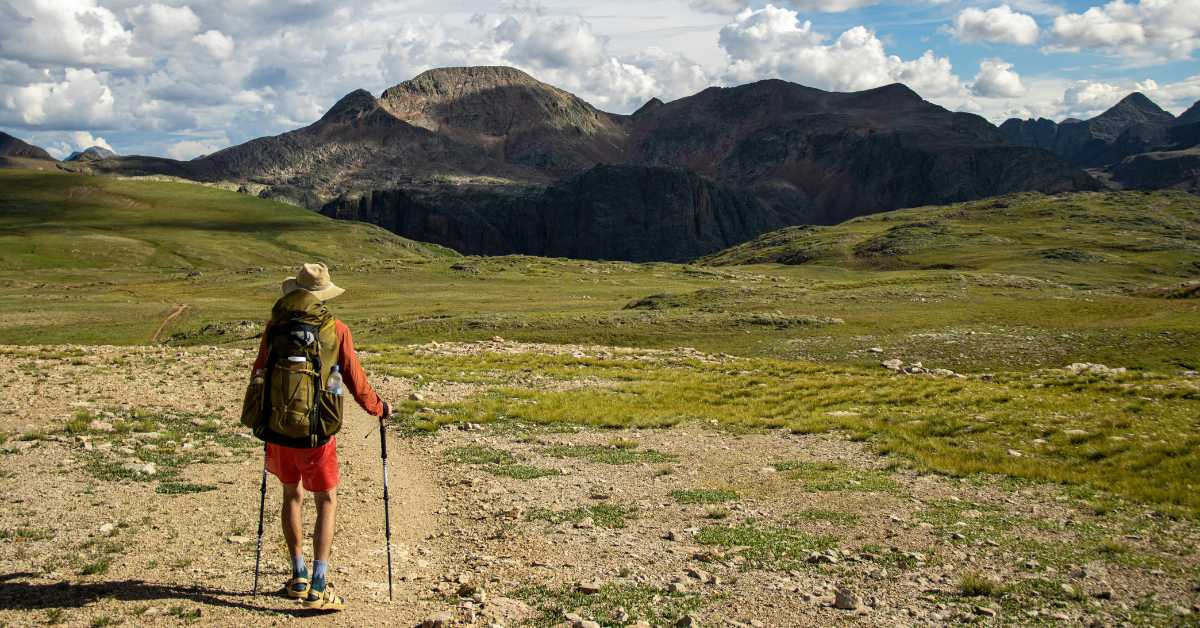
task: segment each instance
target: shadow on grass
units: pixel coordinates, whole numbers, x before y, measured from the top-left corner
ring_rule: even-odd
[[[66,582],[36,583],[20,581],[36,575],[31,573],[0,574],[0,610],[40,610],[56,608],[80,608],[105,598],[129,602],[168,600],[260,612],[270,612],[299,617],[321,616],[327,612],[300,608],[280,608],[273,606],[272,602],[285,599],[282,588],[263,592],[255,598],[247,589],[234,591],[201,586],[188,586],[154,583],[137,580],[79,583]]]

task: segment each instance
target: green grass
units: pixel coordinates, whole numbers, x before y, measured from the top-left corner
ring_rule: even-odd
[[[558,445],[545,448],[544,453],[552,457],[585,459],[591,462],[613,465],[623,465],[637,463],[655,463],[676,462],[677,456],[650,449],[643,450],[624,447],[585,445]]]
[[[544,477],[560,475],[558,470],[538,467],[520,462],[517,456],[509,452],[485,446],[471,445],[448,448],[442,456],[448,461],[459,464],[466,464],[480,466],[486,471],[494,475],[523,480],[530,480]]]
[[[830,536],[814,536],[799,530],[788,528],[760,526],[750,523],[736,526],[709,526],[702,528],[695,538],[696,542],[703,545],[713,545],[730,548],[741,548],[738,553],[746,559],[745,567],[775,570],[793,570],[810,552],[833,547],[837,540]]]
[[[969,597],[994,597],[1002,594],[1002,588],[996,581],[973,572],[962,575],[959,581],[959,588],[962,595]]]
[[[37,541],[45,540],[54,538],[54,532],[46,529],[26,527],[22,526],[14,529],[0,529],[0,540],[20,542]]]
[[[217,489],[216,485],[179,482],[160,482],[155,491],[160,494],[177,495],[213,491]]]
[[[817,230],[830,251],[807,264],[733,267],[581,261],[527,257],[458,258],[439,248],[415,244],[366,225],[331,221],[306,210],[202,186],[10,170],[0,173],[0,270],[0,343],[145,343],[178,303],[190,307],[167,326],[162,338],[177,344],[227,344],[256,335],[276,295],[278,282],[301,261],[322,260],[333,266],[335,280],[349,290],[333,304],[337,314],[352,326],[361,342],[412,342],[490,338],[650,347],[693,346],[711,352],[862,365],[880,360],[865,349],[881,345],[886,355],[957,370],[1028,369],[1085,361],[1154,368],[1196,368],[1200,361],[1200,317],[1196,299],[1157,298],[1147,285],[1176,285],[1196,273],[1196,198],[1172,193],[1125,193],[1011,197],[998,209],[994,201],[892,212]],[[856,255],[857,241],[900,224],[958,221],[962,226],[938,230],[902,229],[898,248],[917,251],[897,256]],[[1047,256],[1046,251],[1097,249],[1082,262]],[[970,235],[994,216],[993,233]],[[1012,246],[1026,236],[1057,241]]]
[[[896,456],[905,465],[954,475],[997,474],[1021,480],[1093,487],[1124,498],[1153,504],[1167,512],[1200,512],[1200,379],[1159,372],[1130,372],[1110,377],[1053,370],[964,379],[895,375],[884,370],[757,359],[710,365],[690,360],[601,359],[527,354],[486,354],[468,357],[424,356],[409,349],[385,349],[372,367],[393,376],[418,371],[431,379],[475,382],[487,392],[444,407],[433,404],[439,423],[509,421],[538,425],[619,426],[653,428],[716,421],[719,427],[746,429],[780,428],[799,433],[833,432],[864,440],[879,453]],[[784,459],[779,476],[816,491],[896,492],[900,487],[884,472]],[[523,389],[511,383],[530,369],[549,378],[568,381],[591,377],[615,381],[613,386],[560,392]],[[650,450],[587,446],[552,446],[543,453],[630,462],[654,462],[655,456],[637,457]],[[1067,431],[1082,429],[1091,436],[1080,441]]]
[[[631,618],[630,622],[640,619],[657,626],[672,625],[682,616],[698,608],[703,600],[700,595],[670,593],[644,585],[617,583],[609,583],[601,586],[600,591],[594,594],[585,594],[570,587],[552,588],[542,585],[523,586],[514,592],[512,596],[524,601],[541,614],[528,625],[546,628],[562,623],[564,614],[573,612],[606,626],[624,624],[616,618],[622,608]]]
[[[728,489],[690,489],[688,490],[678,490],[672,491],[671,495],[678,503],[685,504],[719,504],[736,500],[740,497],[736,491]]]
[[[785,472],[785,477],[802,482],[807,489],[813,491],[887,492],[895,491],[898,486],[882,472],[850,468],[830,463],[821,463],[801,461],[783,461],[771,464],[778,471]]]
[[[841,526],[850,526],[857,525],[861,520],[861,516],[853,513],[814,508],[795,512],[788,515],[788,519],[798,522],[813,522],[822,521],[827,522]]]

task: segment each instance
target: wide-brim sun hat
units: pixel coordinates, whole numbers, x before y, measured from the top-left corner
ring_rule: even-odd
[[[288,277],[282,283],[281,288],[282,294],[286,295],[296,290],[305,290],[312,293],[322,301],[330,300],[344,293],[344,289],[334,285],[331,280],[329,271],[324,263],[304,263],[295,277]]]

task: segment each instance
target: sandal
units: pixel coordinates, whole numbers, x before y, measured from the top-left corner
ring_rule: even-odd
[[[308,596],[311,587],[309,579],[304,577],[293,577],[287,583],[285,590],[288,597],[294,599],[302,599]]]
[[[333,584],[327,584],[325,590],[321,591],[310,591],[303,603],[304,608],[313,610],[336,611],[345,610],[347,601],[345,597],[333,594]]]

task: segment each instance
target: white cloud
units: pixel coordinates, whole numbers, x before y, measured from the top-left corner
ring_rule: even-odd
[[[193,37],[192,41],[197,44],[207,52],[212,57],[219,60],[227,60],[232,56],[234,48],[234,42],[232,38],[216,30],[209,30]]]
[[[1014,11],[1006,4],[985,11],[972,7],[966,8],[957,15],[950,30],[957,39],[966,42],[976,42],[980,41],[1021,45],[1031,45],[1037,42],[1039,35],[1039,28],[1036,22],[1031,16]]]
[[[837,13],[879,4],[881,0],[779,0],[780,6],[796,9],[797,11]],[[751,0],[690,0],[689,6],[698,11],[727,15],[733,15],[750,8]]]
[[[157,3],[133,7],[127,13],[134,26],[134,36],[139,40],[145,39],[151,42],[169,45],[180,38],[197,32],[201,25],[201,20],[189,6],[172,7]]]
[[[168,146],[166,152],[170,158],[178,160],[189,160],[202,155],[210,154],[228,146],[228,139],[207,140],[185,140],[173,143]]]
[[[1200,0],[1145,0],[1132,4],[1119,0],[1115,0],[1102,6],[1094,6],[1081,13],[1064,14],[1055,18],[1052,26],[1053,42],[1047,49],[1053,51],[1069,51],[1092,50],[1106,54],[1123,57],[1135,63],[1146,64],[1191,58],[1193,52],[1200,47]]]
[[[996,98],[1011,98],[1023,95],[1027,88],[1022,84],[1019,74],[1012,70],[1012,64],[996,59],[988,59],[980,62],[980,71],[975,77],[970,91],[977,96]]]
[[[94,146],[116,152],[105,138],[93,135],[87,131],[75,131],[70,133],[70,137],[76,150],[83,150]]]
[[[1131,90],[1126,87],[1108,83],[1083,80],[1076,82],[1064,90],[1061,102],[1064,115],[1086,119],[1098,115],[1126,96]]]
[[[112,119],[114,99],[112,93],[105,81],[105,76],[88,69],[66,68],[62,80],[36,83],[10,89],[0,97],[0,119],[10,124],[33,127],[54,128],[69,128],[81,126],[103,126]]]
[[[0,56],[33,64],[47,63],[62,66],[134,67],[142,65],[143,61],[132,56],[129,49],[133,37],[112,11],[97,4],[96,0],[25,0],[14,5],[7,2],[0,2]]]
[[[852,91],[867,89],[895,82],[905,82],[926,97],[942,96],[961,92],[961,83],[953,73],[949,60],[927,51],[921,58],[908,61],[886,53],[882,42],[867,28],[858,25],[844,32],[830,44],[823,43],[826,38],[813,30],[810,21],[800,22],[795,11],[769,5],[757,11],[745,10],[720,31],[720,44],[730,58],[725,80],[734,83],[776,77],[827,90]]]

